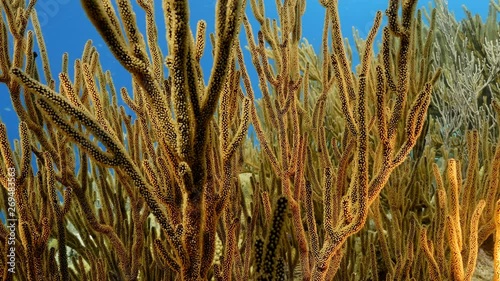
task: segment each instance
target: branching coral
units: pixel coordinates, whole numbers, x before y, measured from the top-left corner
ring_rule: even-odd
[[[31,56],[33,35],[24,31],[34,1],[26,8],[17,4],[3,3],[13,35],[17,61],[11,64],[7,59],[3,65],[3,77],[8,86],[20,117],[38,134],[46,167],[57,166],[57,174],[49,168],[51,192],[52,212],[58,215],[59,242],[64,249],[64,228],[61,208],[57,203],[54,181],[75,191],[82,211],[93,230],[106,236],[119,260],[120,276],[128,280],[136,280],[143,246],[144,221],[150,210],[165,236],[169,249],[163,258],[173,271],[177,271],[184,280],[205,279],[211,268],[218,220],[223,216],[232,216],[231,212],[226,212],[234,184],[235,157],[248,127],[249,102],[240,97],[234,83],[240,77],[235,68],[232,49],[239,30],[239,22],[244,5],[241,1],[220,1],[218,5],[217,39],[215,43],[215,68],[206,88],[203,83],[198,59],[203,51],[203,22],[200,26],[196,46],[189,29],[187,2],[163,1],[168,33],[169,53],[166,61],[170,76],[164,80],[161,51],[158,46],[152,2],[139,2],[147,14],[148,49],[139,32],[130,1],[117,1],[118,15],[109,1],[82,1],[82,5],[117,59],[133,75],[134,97],[129,97],[125,89],[121,89],[122,97],[137,114],[137,121],[133,123],[117,105],[113,84],[101,69],[95,49],[88,45],[81,60],[75,62],[75,80],[70,81],[67,69],[59,75],[61,86],[59,93],[31,77],[30,68],[21,69],[23,58]],[[111,200],[113,193],[124,187],[128,194],[133,223],[131,227],[133,240],[119,234],[113,214],[124,202],[107,202],[108,218],[96,217],[93,208],[87,200],[86,190],[99,184],[102,193],[101,200]],[[68,280],[65,250],[59,254],[61,279]],[[214,131],[213,116],[218,106],[219,97],[222,97],[220,129]],[[21,89],[29,97],[28,110],[34,110],[37,114],[30,116],[20,102]],[[105,183],[114,172],[122,182],[108,191]],[[46,53],[42,54],[46,78],[52,84]],[[15,19],[10,10],[22,11],[26,18]],[[80,166],[67,159],[80,152]],[[88,164],[97,177],[89,183]],[[43,40],[34,15],[37,40]],[[41,271],[29,278],[36,280],[44,279]],[[64,143],[69,140],[78,145],[78,151]],[[2,45],[5,54],[9,46],[5,41]],[[235,124],[235,117],[239,111],[242,115]],[[113,88],[112,97],[108,93],[107,86]],[[124,139],[122,133],[125,129],[129,138]],[[25,238],[22,244],[26,247],[30,245]],[[17,47],[27,41],[27,48]],[[162,244],[157,240],[156,247],[163,248]],[[229,261],[234,253],[227,251]],[[72,172],[80,167],[79,175]],[[19,199],[20,206],[28,206]],[[23,194],[19,187],[15,193]],[[149,60],[147,52],[153,54]],[[16,25],[22,29],[12,29]],[[219,138],[223,145],[219,148]]]
[[[320,1],[325,9],[322,46],[318,55],[302,36],[302,16],[306,11],[305,0],[277,1],[278,21],[268,19],[263,0],[249,1],[258,26],[252,26],[244,13],[246,0],[218,0],[216,7],[215,33],[211,35],[214,63],[210,76],[205,80],[200,61],[205,51],[207,22],[199,21],[195,32],[190,29],[189,1],[165,0],[162,7],[166,28],[165,40],[159,39],[154,1],[136,1],[145,14],[146,30],[141,32],[130,0],[81,1],[81,5],[118,62],[131,74],[132,89],[116,89],[110,72],[104,70],[95,47],[89,40],[70,72],[68,54],[64,54],[62,72],[54,76],[34,6],[36,1],[0,1],[0,82],[7,86],[13,106],[20,119],[20,139],[10,148],[5,124],[0,124],[0,183],[3,187],[0,208],[17,219],[14,238],[5,225],[0,226],[0,251],[8,253],[10,240],[16,242],[17,274],[9,273],[5,254],[0,259],[3,280],[360,280],[410,280],[443,279],[470,280],[474,274],[478,253],[493,243],[496,280],[499,276],[499,196],[500,143],[498,139],[498,59],[499,37],[494,1],[485,25],[471,15],[461,23],[454,20],[440,0],[433,12],[416,11],[416,0],[389,0],[379,53],[374,55],[374,46],[384,15],[378,11],[366,40],[354,36],[361,63],[353,73],[352,52],[341,32],[337,0]],[[244,143],[251,123],[256,133],[259,148]],[[259,79],[252,82],[245,58],[251,59]],[[238,38],[242,24],[248,41],[246,50]],[[34,47],[38,45],[41,61],[37,62]],[[262,96],[257,99],[257,83]],[[462,147],[451,144],[458,139]]]
[[[298,77],[297,67],[298,30],[288,16],[301,14],[304,3],[299,2],[277,5],[280,12],[281,35],[267,23],[262,20],[264,13],[262,2],[251,2],[254,13],[261,26],[257,44],[253,43],[252,32],[249,23],[245,24],[253,61],[260,78],[260,87],[263,93],[263,110],[269,118],[264,121],[258,119],[255,108],[252,109],[252,119],[261,146],[281,184],[281,190],[290,202],[295,238],[298,242],[303,279],[325,280],[334,275],[342,255],[342,248],[348,237],[360,231],[367,219],[369,208],[384,186],[393,170],[402,163],[414,145],[423,127],[433,83],[438,76],[421,78],[428,83],[412,85],[409,80],[413,49],[415,1],[404,2],[402,10],[403,18],[398,18],[399,1],[391,1],[387,14],[390,25],[384,29],[384,47],[376,65],[372,64],[372,46],[382,15],[378,12],[374,25],[365,44],[359,76],[352,75],[341,33],[336,1],[323,2],[327,10],[323,43],[323,64],[320,76],[322,87],[308,124],[301,122],[309,112],[305,93],[309,90],[308,77]],[[332,95],[335,87],[345,122],[343,145],[339,151],[335,139],[331,142],[325,138],[324,120],[326,100]],[[306,188],[314,188],[322,196],[324,230],[318,233],[314,223],[315,212],[311,203],[302,206],[300,201],[311,202],[311,198],[304,198]],[[328,144],[338,151],[338,166],[333,165]],[[276,132],[267,131],[268,137],[263,131],[261,123],[278,125]],[[303,209],[308,218],[309,242],[301,218]],[[332,55],[328,53],[327,34],[331,23]],[[317,164],[303,169],[308,157],[319,158]],[[378,146],[368,146],[372,131],[380,141]],[[376,163],[370,165],[371,148],[380,153]],[[270,46],[275,68],[268,61],[265,43]],[[309,133],[318,152],[317,157],[308,146]],[[249,96],[253,97],[251,85],[246,77],[245,87]],[[270,140],[276,138],[279,145],[275,155]],[[392,41],[395,36],[400,42],[399,49],[392,49]],[[368,110],[369,101],[377,106],[375,112]],[[395,95],[395,103],[388,103],[387,95]],[[411,86],[419,92],[408,98]],[[304,93],[304,101],[300,102],[301,88]],[[404,127],[399,125],[404,116],[406,120]],[[306,65],[304,71],[307,75],[311,66]],[[409,98],[414,99],[411,105],[407,105]],[[346,179],[349,170],[350,184]],[[274,93],[271,99],[269,91]]]
[[[500,50],[499,40],[500,32],[497,20],[497,12],[490,6],[489,16],[484,23],[477,17],[473,17],[470,12],[466,10],[467,18],[459,23],[447,9],[443,1],[436,1],[436,15],[437,19],[436,38],[432,51],[433,67],[444,67],[443,77],[438,81],[438,94],[433,97],[431,113],[436,120],[441,132],[434,140],[438,145],[445,145],[448,150],[464,145],[464,140],[465,131],[474,128],[489,128],[489,132],[495,132],[495,125],[488,121],[495,118],[491,103],[492,99],[498,99],[498,82],[500,78],[500,62],[497,54]],[[487,137],[495,141],[495,136],[490,134]]]

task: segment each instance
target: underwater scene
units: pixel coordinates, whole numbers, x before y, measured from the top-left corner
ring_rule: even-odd
[[[0,281],[102,280],[243,281],[249,280],[358,281],[409,280],[500,281],[500,0],[491,0],[274,0],[0,0]]]

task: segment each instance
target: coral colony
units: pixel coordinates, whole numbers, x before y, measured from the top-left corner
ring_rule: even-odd
[[[6,133],[17,129],[0,122],[0,215],[0,276],[5,280],[345,280],[500,280],[500,103],[500,26],[497,19],[500,4],[492,0],[485,22],[466,11],[466,18],[459,23],[441,0],[435,0],[433,8],[416,10],[416,0],[389,0],[386,12],[376,12],[371,30],[364,40],[355,34],[355,45],[361,64],[353,66],[353,52],[341,33],[337,0],[319,0],[324,9],[323,37],[318,54],[302,35],[301,17],[307,12],[305,0],[276,1],[277,20],[267,18],[263,0],[218,0],[214,34],[206,35],[207,22],[201,21],[191,31],[188,0],[153,1],[149,0],[81,0],[81,6],[116,59],[132,76],[130,89],[113,83],[111,71],[106,71],[92,42],[88,41],[80,58],[71,63],[64,53],[61,73],[51,71],[49,55],[35,9],[36,1],[0,0],[0,82],[9,90],[0,94],[2,100],[9,100],[19,119],[19,139],[10,144]],[[203,56],[212,56],[214,63],[207,78],[200,62]],[[139,28],[134,9],[145,13],[145,29]],[[166,36],[158,36],[158,26],[166,23]],[[164,19],[155,17],[155,9],[163,9]],[[250,78],[249,69],[256,70],[256,79]]]

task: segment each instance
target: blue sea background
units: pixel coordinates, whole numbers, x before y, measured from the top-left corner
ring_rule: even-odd
[[[41,24],[48,53],[52,72],[55,77],[61,70],[62,53],[69,53],[71,73],[73,61],[81,56],[86,40],[91,39],[99,54],[104,69],[111,71],[116,88],[126,87],[130,90],[130,76],[115,59],[99,35],[86,16],[80,5],[80,1],[74,0],[38,0],[36,6],[36,10]],[[353,28],[358,29],[362,38],[366,37],[373,23],[374,16],[378,10],[385,11],[388,0],[339,0],[339,11],[343,35],[353,44]],[[302,35],[319,51],[325,11],[317,0],[307,2],[306,12],[303,18],[303,24]],[[197,21],[203,19],[207,22],[207,34],[214,31],[215,0],[190,0],[190,16],[191,26],[194,31]],[[18,119],[10,101],[9,95],[5,85],[0,84],[0,120],[7,124],[9,139],[18,138]],[[449,10],[455,13],[457,20],[465,17],[462,6],[464,6],[474,14],[479,14],[484,21],[488,12],[489,0],[461,0],[463,1],[449,1]],[[165,55],[167,55],[164,22],[160,0],[155,0],[155,7],[158,23],[160,44]],[[202,67],[207,81],[213,62],[210,52],[211,47],[208,43],[202,61]],[[258,96],[257,78],[253,66],[250,61],[249,53],[245,50],[245,60]],[[265,0],[266,16],[276,19],[275,1]],[[135,4],[135,9],[140,27],[144,32],[144,12]],[[247,14],[252,21],[254,33],[260,28],[253,18],[249,3],[251,0],[247,0]],[[246,36],[243,27],[240,36],[242,46],[246,46]],[[418,2],[418,7],[428,6],[433,3],[427,0]],[[355,55],[355,66],[359,61]],[[40,59],[38,59],[39,69],[41,69]]]

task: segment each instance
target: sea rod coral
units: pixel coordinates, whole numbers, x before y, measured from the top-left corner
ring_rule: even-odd
[[[337,1],[323,1],[326,11],[323,42],[323,62],[319,77],[319,91],[309,111],[310,102],[305,93],[301,102],[299,87],[294,87],[302,79],[306,80],[302,85],[304,93],[308,92],[307,74],[311,65],[305,67],[305,77],[300,77],[294,65],[298,65],[297,47],[301,28],[288,18],[301,10],[301,3],[286,3],[280,8],[281,36],[264,21],[262,4],[253,4],[252,8],[261,25],[258,44],[252,43],[250,24],[245,25],[248,34],[254,62],[260,77],[260,87],[263,92],[263,109],[266,121],[278,129],[264,133],[254,106],[252,110],[252,122],[255,127],[260,144],[281,184],[281,190],[288,198],[293,219],[292,223],[299,253],[302,278],[306,280],[330,280],[335,274],[342,259],[346,240],[362,229],[368,217],[369,209],[388,180],[391,172],[403,162],[413,147],[423,127],[433,85],[439,75],[439,71],[417,79],[422,83],[410,85],[411,65],[416,63],[413,53],[415,32],[414,19],[416,1],[405,1],[402,5],[402,19],[398,18],[399,1],[389,1],[389,7],[386,12],[388,23],[383,32],[383,46],[377,62],[373,62],[372,45],[381,21],[381,12],[376,15],[374,25],[364,44],[359,75],[353,76],[340,28]],[[330,140],[326,138],[324,122],[326,105],[334,91],[338,98],[338,110],[343,116],[345,129],[342,134]],[[322,221],[321,230],[314,223],[318,219],[310,196],[315,193],[321,195]],[[271,46],[273,57],[277,66],[275,75],[269,68],[264,41]],[[277,139],[279,144],[276,154],[271,147],[270,138]],[[338,164],[334,164],[328,144],[332,145]],[[267,84],[272,85],[274,97],[267,96]],[[330,32],[332,45],[331,54],[327,45],[328,35]],[[315,165],[306,165],[308,157],[312,161],[318,159]],[[249,81],[245,85],[248,93],[252,93]],[[377,146],[372,144],[371,138],[377,138]],[[396,48],[393,44],[394,40],[400,41]],[[303,224],[303,213],[307,218]],[[394,102],[388,99],[394,95]]]
[[[492,100],[480,105],[484,119],[461,125],[464,150],[449,149],[448,141],[437,143],[448,118],[445,101],[431,95],[447,96],[448,77],[460,77],[460,72],[447,65],[448,58],[436,59],[436,53],[443,52],[443,5],[430,12],[416,9],[417,0],[388,0],[379,54],[374,55],[374,46],[384,15],[378,11],[366,40],[355,37],[361,63],[353,73],[353,53],[341,32],[337,0],[321,0],[325,15],[321,50],[318,55],[302,36],[302,15],[307,12],[305,0],[276,1],[277,21],[268,18],[263,0],[249,0],[252,14],[245,14],[247,0],[217,0],[215,31],[209,35],[212,52],[206,52],[207,22],[199,21],[194,31],[190,27],[188,0],[162,0],[163,19],[155,18],[156,0],[137,0],[137,6],[129,0],[81,0],[81,6],[115,58],[131,76],[131,89],[117,87],[90,40],[83,48],[83,54],[70,65],[68,54],[63,54],[62,72],[54,75],[35,8],[36,2],[0,0],[0,82],[6,85],[12,105],[20,119],[19,138],[11,148],[6,132],[13,129],[0,122],[0,208],[8,222],[0,226],[0,274],[4,280],[412,280],[471,280],[480,251],[494,244],[495,280],[500,280],[500,205],[494,203],[499,199],[500,143],[498,139],[498,86],[488,86]],[[204,77],[201,60],[204,55],[214,56],[210,77]],[[139,27],[134,9],[141,9],[145,15],[145,31]],[[486,42],[474,41],[472,53],[481,53],[482,44],[495,44],[494,38]],[[259,146],[252,146],[246,134],[252,124]],[[166,23],[165,39],[158,35],[159,25]],[[252,82],[248,68],[255,68],[258,80]],[[499,80],[496,74],[489,75],[488,84]],[[469,24],[462,32],[467,35],[476,24]],[[439,114],[427,111],[431,105]],[[496,15],[493,2],[490,16]],[[259,23],[251,25],[251,16]],[[255,96],[258,87],[262,98]]]

